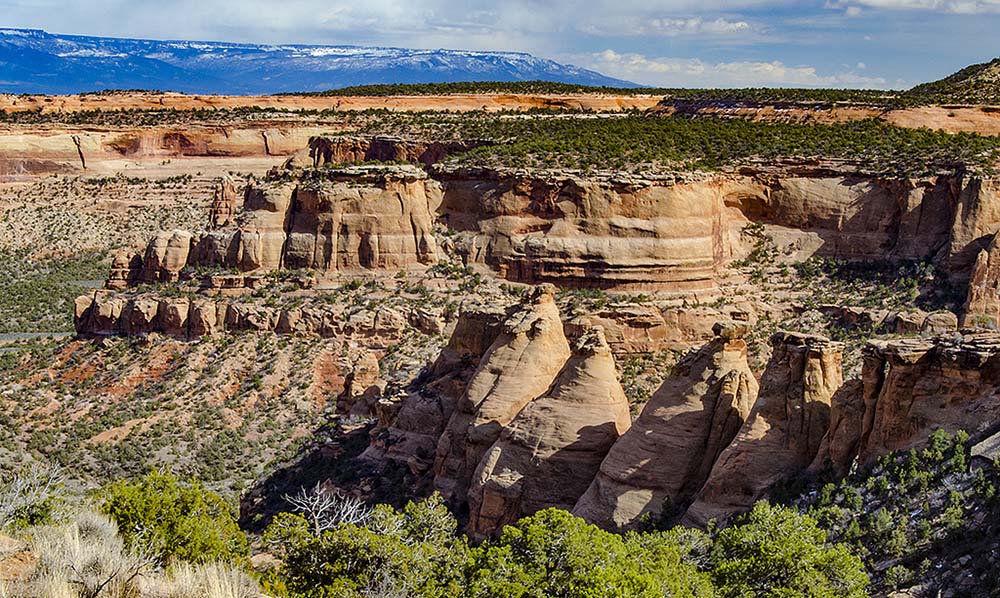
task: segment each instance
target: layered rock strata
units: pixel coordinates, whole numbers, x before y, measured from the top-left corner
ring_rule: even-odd
[[[889,452],[906,449],[924,441],[936,429],[954,432],[960,429],[975,435],[988,429],[1000,419],[1000,402],[996,399],[1000,388],[1000,333],[992,332],[943,335],[932,339],[905,339],[890,341],[871,341],[865,348],[865,359],[862,373],[864,412],[859,443],[859,461],[865,463]]]
[[[406,312],[389,306],[381,306],[370,309],[355,309],[346,313],[340,308],[319,305],[281,308],[262,304],[204,297],[163,297],[145,294],[129,295],[106,291],[97,291],[77,298],[75,306],[75,326],[78,334],[94,336],[122,335],[137,336],[160,333],[184,340],[230,331],[275,332],[285,334],[309,334],[327,337],[380,337],[386,341],[398,339],[410,329]]]
[[[431,229],[437,221],[451,229],[448,244],[470,264],[486,264],[507,280],[575,286],[672,291],[679,296],[714,296],[732,261],[747,256],[756,241],[744,231],[753,222],[779,247],[779,258],[797,262],[814,255],[851,260],[929,260],[958,281],[968,278],[977,256],[1000,226],[1000,193],[995,183],[958,174],[913,180],[879,178],[843,164],[814,165],[791,163],[721,174],[699,173],[646,178],[609,174],[586,176],[536,171],[473,169],[434,166],[429,172],[412,166],[375,166],[276,170],[265,182],[248,187],[243,200],[243,212],[232,218],[225,188],[219,194],[210,225],[214,229],[231,219],[235,227],[197,233],[165,232],[150,242],[137,278],[151,282],[174,281],[185,267],[225,267],[249,273],[308,267],[322,273],[356,269],[396,269],[435,263],[440,253]],[[313,154],[357,161],[369,152],[332,148],[314,140]],[[421,159],[403,151],[405,160]]]
[[[742,337],[747,331],[746,324],[735,322],[720,322],[715,327],[716,338],[701,348],[691,352],[674,367],[670,376],[647,403],[634,425],[613,446],[586,492],[575,505],[573,513],[602,527],[617,528],[634,523],[642,514],[660,515],[665,503],[676,505],[685,504],[700,489],[717,457],[737,434],[757,399],[758,385],[747,363],[747,346]]]
[[[456,504],[464,504],[472,475],[487,449],[499,438],[501,432],[530,401],[546,392],[570,355],[569,344],[564,334],[559,312],[554,300],[555,287],[543,285],[534,289],[523,305],[505,321],[499,335],[487,351],[452,414],[438,443],[436,453],[434,487],[448,500]]]
[[[329,164],[336,165],[373,161],[386,162],[405,162],[432,165],[453,154],[464,152],[491,142],[470,140],[432,141],[385,136],[360,137],[356,136],[316,136],[309,141],[309,154],[313,167],[321,167]]]
[[[473,476],[468,496],[470,515],[467,531],[474,537],[484,537],[544,508],[559,508],[570,510],[589,485],[609,449],[631,423],[628,400],[618,380],[613,357],[601,329],[595,328],[586,332],[574,343],[573,352],[548,392],[527,404],[502,432],[499,438],[485,454]]]
[[[972,269],[962,322],[966,326],[978,326],[995,328],[1000,325],[1000,244],[995,234],[988,247],[980,252],[977,257]]]
[[[174,282],[186,268],[228,268],[246,272],[267,272],[283,269],[310,269],[325,273],[343,270],[377,269],[394,271],[412,266],[437,263],[438,251],[432,229],[441,195],[440,186],[419,169],[408,167],[358,168],[346,171],[324,171],[316,177],[296,182],[280,178],[247,187],[243,201],[243,211],[235,220],[235,229],[195,233],[184,231],[161,232],[151,240],[142,258],[137,279],[148,282]],[[220,207],[213,215],[216,225],[225,220],[224,208]]]
[[[720,455],[694,502],[684,515],[683,523],[704,527],[712,519],[724,519],[731,514],[748,510],[778,482],[805,469],[814,461],[823,438],[829,428],[832,397],[842,384],[842,346],[825,338],[794,333],[778,333],[772,338],[773,354],[761,379],[759,397],[749,417],[733,441]]]

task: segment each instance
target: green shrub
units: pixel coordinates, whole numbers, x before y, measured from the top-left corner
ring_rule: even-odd
[[[218,495],[204,488],[198,483],[186,483],[169,473],[153,472],[134,482],[124,481],[115,483],[105,488],[100,510],[115,521],[126,544],[131,547],[146,546],[163,562],[178,561],[197,563],[216,561],[239,562],[249,554],[247,539],[236,523],[231,507]]]
[[[721,596],[728,597],[761,596],[792,596],[842,598],[865,597],[869,580],[861,561],[842,545],[827,546],[825,533],[811,517],[800,514],[790,509],[760,502],[736,525],[723,530],[718,534],[712,554],[712,575]]]

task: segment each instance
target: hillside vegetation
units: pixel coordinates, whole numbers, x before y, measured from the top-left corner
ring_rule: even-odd
[[[1000,104],[1000,57],[989,62],[969,66],[943,79],[918,85],[905,95],[925,103]]]

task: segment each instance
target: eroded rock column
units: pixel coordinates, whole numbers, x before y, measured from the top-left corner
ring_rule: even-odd
[[[602,464],[596,478],[574,508],[574,513],[602,527],[615,528],[631,524],[643,513],[660,514],[666,501],[682,505],[701,487],[717,457],[738,432],[757,398],[758,385],[747,363],[747,346],[742,337],[747,331],[746,323],[724,322],[715,326],[716,337],[700,349],[689,353],[673,370],[671,375],[649,401],[632,428],[617,441]]]
[[[762,376],[759,398],[748,419],[734,440],[722,453],[683,519],[684,524],[703,527],[712,519],[724,520],[733,514],[748,510],[779,481],[808,467],[816,457],[820,445],[829,427],[831,398],[842,384],[842,345],[819,336],[780,332],[772,338],[773,354]]]
[[[468,498],[470,509],[469,533],[474,537],[484,537],[500,530],[504,526],[546,508],[571,509],[590,484],[609,449],[631,423],[628,401],[618,380],[614,360],[601,328],[594,328],[584,333],[573,346],[573,354],[548,392],[527,404],[486,453],[475,472]]]

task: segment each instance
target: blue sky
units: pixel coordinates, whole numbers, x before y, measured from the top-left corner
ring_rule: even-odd
[[[769,0],[593,0],[586,2],[563,0],[242,0],[238,2],[219,0],[0,0],[0,26],[41,28],[54,33],[242,42],[383,45],[411,47],[525,51],[648,85],[721,87],[758,86],[800,86],[904,88],[946,75],[966,65],[1000,56],[1000,0],[827,0],[796,2]]]

